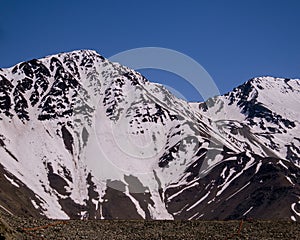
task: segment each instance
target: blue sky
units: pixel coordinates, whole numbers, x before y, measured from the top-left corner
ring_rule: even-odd
[[[213,78],[222,94],[228,91],[252,77],[267,75],[292,78],[300,78],[300,1],[294,0],[253,0],[249,1],[229,0],[161,1],[155,1],[117,0],[113,1],[89,0],[82,1],[54,0],[28,0],[24,1],[16,0],[0,0],[0,67],[9,67],[21,61],[42,57],[51,54],[78,49],[94,49],[105,57],[109,57],[123,50],[141,47],[161,47],[173,49],[183,53],[191,57],[201,64]],[[152,81],[162,82],[182,92],[185,97],[192,101],[199,100],[198,94],[189,85],[173,74],[156,70],[145,70],[141,72]]]

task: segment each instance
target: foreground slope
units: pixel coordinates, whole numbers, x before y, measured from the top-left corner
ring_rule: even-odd
[[[14,214],[63,219],[73,218],[124,219],[231,219],[250,217],[267,219],[272,218],[300,219],[299,188],[299,114],[297,110],[299,99],[299,80],[264,78],[253,79],[224,96],[217,97],[204,103],[189,103],[177,98],[160,85],[148,82],[142,75],[117,63],[112,63],[92,50],[82,50],[47,57],[18,64],[14,67],[0,70],[0,109],[1,113],[0,128],[0,173],[1,183],[0,203],[3,209]]]

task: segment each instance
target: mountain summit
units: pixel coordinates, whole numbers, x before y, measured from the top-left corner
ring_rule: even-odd
[[[247,217],[263,219],[285,219],[300,220],[300,148],[299,127],[300,81],[296,79],[284,79],[269,77],[253,78],[225,95],[212,98],[202,103],[189,103],[174,96],[160,84],[150,82],[137,72],[117,63],[112,63],[92,50],[82,50],[50,56],[21,63],[11,68],[0,70],[0,207],[9,213],[28,216],[65,219],[73,218],[80,219],[235,219]]]

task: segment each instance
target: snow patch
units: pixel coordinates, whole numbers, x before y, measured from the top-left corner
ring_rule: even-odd
[[[183,192],[188,189],[196,186],[200,184],[198,182],[194,182],[194,183],[184,188],[172,195],[168,197],[168,201],[170,201],[174,198],[179,195]]]
[[[250,182],[247,183],[247,184],[238,190],[227,198],[225,199],[228,200],[237,194],[249,185],[250,185]]]
[[[288,181],[293,185],[295,185],[292,181],[290,177],[286,176],[285,176]]]
[[[191,206],[185,211],[190,211],[190,210],[198,205],[206,199],[210,193],[210,191],[208,191],[204,196]]]
[[[295,207],[297,203],[293,203],[292,205],[291,203],[291,208],[294,213],[299,217],[300,217],[300,212],[297,212],[295,208]],[[300,202],[299,201],[299,203],[300,203]]]
[[[281,165],[286,169],[288,169],[288,167],[280,160],[278,163]]]
[[[243,215],[244,216],[248,214],[253,208],[253,206],[249,208]]]
[[[19,188],[20,187],[14,180],[10,178],[6,175],[4,173],[4,177],[13,185]]]
[[[32,199],[31,198],[31,202],[33,206],[37,209],[39,209],[39,207],[37,203]]]

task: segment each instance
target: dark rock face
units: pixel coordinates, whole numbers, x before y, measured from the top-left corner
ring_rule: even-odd
[[[167,198],[180,190],[185,189],[184,193],[177,196],[168,202],[169,210],[176,213],[178,210],[183,209],[176,218],[181,219],[186,219],[194,216],[199,219],[222,220],[242,219],[248,217],[258,219],[289,219],[289,215],[292,213],[290,205],[284,204],[288,202],[297,202],[300,191],[299,184],[292,185],[285,176],[290,176],[296,183],[299,172],[295,166],[291,164],[288,170],[278,164],[278,160],[274,159],[264,159],[257,173],[257,164],[255,164],[243,172],[240,177],[233,173],[231,183],[226,190],[220,193],[220,186],[223,186],[230,171],[224,171],[225,179],[219,177],[224,167],[228,166],[232,169],[243,169],[248,160],[242,157],[240,166],[233,162],[219,165],[214,172],[198,180],[196,185],[192,187],[182,186],[178,189],[170,187],[166,192]],[[198,200],[203,198],[203,202]],[[261,161],[258,157],[257,162]],[[294,175],[296,171],[298,175]]]
[[[103,203],[101,204],[103,213],[103,217],[106,219],[142,219],[142,218],[136,211],[136,209],[134,205],[128,196],[125,195],[125,185],[123,182],[113,181],[109,181],[103,200]]]
[[[2,165],[0,165],[0,177],[1,185],[0,196],[1,208],[9,214],[16,213],[20,216],[29,217],[43,218],[45,217],[42,212],[42,209],[38,209],[34,208],[30,200],[31,199],[38,203],[40,202],[40,199],[36,198],[34,192],[30,189],[8,172],[4,169]],[[14,179],[18,186],[11,184],[7,177]]]
[[[61,128],[62,133],[62,137],[64,141],[65,146],[68,151],[70,151],[71,154],[73,154],[73,143],[74,141],[72,135],[65,126],[62,126],[62,130]]]
[[[227,94],[211,98],[203,103],[188,103],[178,99],[160,85],[150,83],[139,73],[107,60],[93,51],[83,50],[27,61],[9,69],[1,69],[0,74],[0,179],[0,207],[11,213],[19,215],[46,218],[99,219],[180,219],[225,220],[249,218],[300,220],[300,181],[300,155],[299,122],[297,106],[300,96],[299,80],[279,79],[267,77],[251,79]],[[104,160],[120,149],[117,143],[118,130],[126,132],[127,138],[119,141],[121,145],[133,138],[142,146],[138,151],[129,153],[122,149],[123,153],[108,160],[109,164],[118,166],[107,169]],[[152,155],[148,158],[143,155],[144,142],[148,137],[153,144]],[[148,173],[144,175],[134,170],[136,155],[146,164],[142,168]],[[105,147],[101,153],[91,147],[98,144]],[[103,126],[102,135],[98,137],[97,126]],[[126,129],[116,129],[121,122]],[[153,161],[150,169],[146,168],[148,161]],[[95,116],[100,109],[100,120]],[[113,136],[109,130],[117,132]]]
[[[3,113],[7,116],[11,116],[11,113],[9,112],[11,107],[11,100],[9,96],[9,95],[13,88],[13,86],[10,81],[7,80],[4,76],[0,75],[0,93],[1,91],[0,105],[1,113]]]

